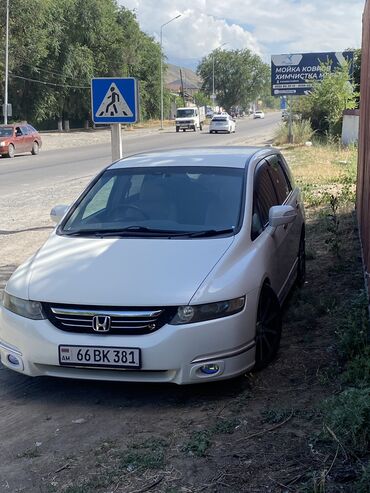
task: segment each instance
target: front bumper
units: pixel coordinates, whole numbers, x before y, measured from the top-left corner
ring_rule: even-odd
[[[256,306],[248,295],[248,301],[243,311],[232,316],[200,323],[178,326],[166,325],[152,334],[140,335],[118,335],[80,334],[65,332],[55,327],[47,320],[34,321],[17,315],[0,306],[0,354],[2,365],[29,376],[53,376],[84,379],[144,382],[170,382],[180,384],[200,383],[209,380],[219,380],[235,377],[253,368],[255,355],[255,311],[248,306]],[[141,347],[142,359],[142,366],[140,370],[106,369],[72,367],[60,366],[58,351],[59,345],[134,347]],[[211,364],[218,365],[219,371],[214,374],[207,374],[201,371],[202,366]],[[17,359],[19,364],[13,364]]]
[[[3,154],[7,154],[9,151],[9,145],[4,145],[6,146],[0,146],[0,155]]]
[[[194,121],[187,121],[183,122],[176,122],[176,127],[180,129],[192,129],[197,126],[197,123]]]

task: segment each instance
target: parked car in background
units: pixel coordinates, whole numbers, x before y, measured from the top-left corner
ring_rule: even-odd
[[[265,117],[265,115],[263,111],[258,110],[253,113],[253,118],[256,119],[264,119]]]
[[[38,154],[42,144],[41,136],[32,126],[26,123],[18,123],[14,124],[0,125],[0,154],[4,157],[12,158],[17,154],[28,152],[30,152],[34,155]]]
[[[215,115],[212,119],[210,123],[209,129],[209,133],[216,133],[220,132],[235,133],[236,129],[236,123],[234,119],[230,115],[226,113],[220,113],[222,114]]]
[[[233,378],[253,368],[261,369],[271,362],[278,351],[282,327],[281,306],[296,281],[303,283],[305,270],[305,229],[303,203],[282,154],[274,148],[234,147],[184,149],[147,153],[122,159],[103,170],[70,207],[61,205],[53,208],[52,217],[59,224],[42,247],[27,261],[18,268],[7,283],[0,312],[0,358],[3,366],[26,375],[84,379],[187,384]]]

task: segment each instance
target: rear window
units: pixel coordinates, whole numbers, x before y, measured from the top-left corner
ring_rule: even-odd
[[[215,121],[221,121],[221,122],[223,121],[227,121],[227,117],[216,117],[212,119],[213,123]]]
[[[9,137],[13,136],[13,127],[0,127],[0,137]]]

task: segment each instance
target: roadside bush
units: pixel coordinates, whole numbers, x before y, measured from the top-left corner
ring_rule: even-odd
[[[292,123],[293,144],[303,144],[312,138],[314,132],[312,128],[309,120],[299,120]],[[279,145],[285,144],[289,142],[289,127],[287,122],[285,122],[280,124],[277,130],[274,139],[274,144]]]

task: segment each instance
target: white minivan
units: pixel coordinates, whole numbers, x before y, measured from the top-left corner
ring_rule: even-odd
[[[303,281],[305,272],[305,227],[302,201],[283,156],[273,148],[219,147],[147,153],[117,161],[102,171],[71,206],[57,206],[51,213],[58,224],[44,245],[28,260],[15,271],[6,286],[0,313],[0,355],[3,366],[30,376],[44,375],[70,378],[187,384],[235,377],[253,368],[262,368],[272,361],[278,350],[281,332],[281,305],[294,283]]]

